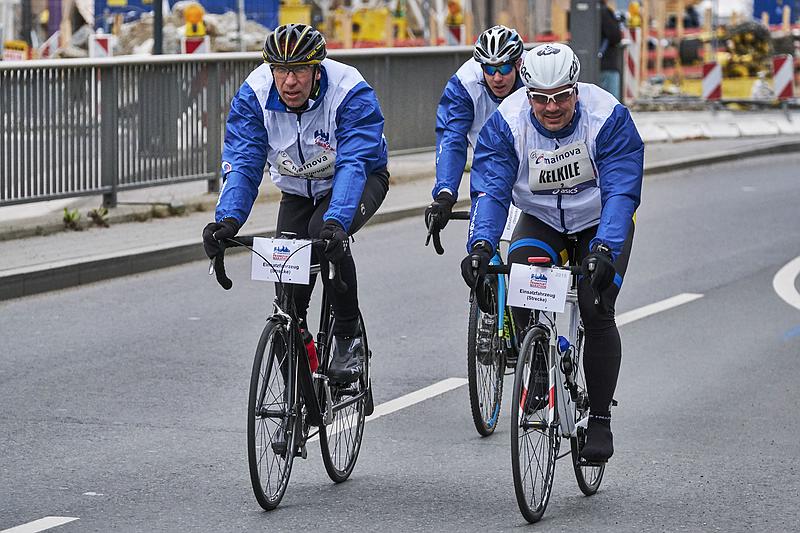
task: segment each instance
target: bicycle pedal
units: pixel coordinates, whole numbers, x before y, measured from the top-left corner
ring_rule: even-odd
[[[608,463],[605,461],[589,461],[582,458],[578,460],[577,466],[582,467],[603,467]]]

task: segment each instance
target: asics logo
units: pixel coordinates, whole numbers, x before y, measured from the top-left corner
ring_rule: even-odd
[[[555,55],[561,52],[561,50],[557,48],[553,47],[549,45],[546,45],[543,49],[538,52],[537,51],[537,56]]]

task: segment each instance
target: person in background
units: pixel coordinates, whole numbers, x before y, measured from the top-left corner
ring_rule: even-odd
[[[621,74],[619,70],[620,62],[619,55],[621,51],[619,45],[622,39],[622,33],[619,22],[615,14],[607,4],[606,0],[601,0],[601,42],[599,51],[600,59],[600,86],[614,96],[617,100],[621,100]]]

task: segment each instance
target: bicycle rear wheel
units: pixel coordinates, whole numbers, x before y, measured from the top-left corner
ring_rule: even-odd
[[[248,459],[251,482],[256,500],[266,510],[275,509],[284,495],[291,472],[297,438],[297,415],[294,405],[293,377],[296,373],[296,358],[291,356],[290,351],[293,344],[289,342],[289,333],[284,325],[269,320],[261,335],[256,352],[251,377],[249,394],[247,427]]]
[[[555,409],[555,398],[548,395],[547,402],[542,405],[533,400],[531,389],[532,377],[543,371],[549,375],[547,364],[548,345],[546,331],[534,326],[525,336],[516,366],[512,405],[511,451],[513,476],[516,497],[520,511],[527,521],[532,523],[540,520],[544,513],[551,493],[560,440],[557,433],[557,413],[551,411]],[[550,381],[547,390],[552,394],[556,389]]]
[[[367,404],[371,401],[370,362],[370,354],[366,331],[362,317],[359,316],[359,325],[362,336],[363,349],[362,356],[362,374],[356,382],[348,386],[331,386],[331,401],[334,408],[332,423],[328,426],[322,425],[319,432],[323,462],[327,473],[334,482],[340,483],[348,479],[354,469],[360,450],[365,422]],[[327,337],[328,342],[321,363],[322,369],[326,370],[332,356],[333,342],[333,322],[332,320]]]
[[[580,452],[585,442],[585,427],[576,427],[577,436],[570,438],[571,453],[574,471],[579,488],[587,496],[595,494],[599,488],[604,474],[605,464],[595,465],[588,464],[580,458]],[[575,344],[573,359],[574,380],[577,387],[578,399],[575,403],[575,418],[576,422],[588,417],[589,411],[589,402],[583,365],[583,330],[579,327],[578,340]]]

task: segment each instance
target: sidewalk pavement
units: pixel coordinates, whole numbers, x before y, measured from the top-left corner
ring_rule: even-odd
[[[120,194],[121,206],[112,210],[110,228],[92,227],[83,231],[63,231],[37,236],[36,231],[44,233],[60,225],[63,209],[33,218],[22,218],[6,214],[10,208],[0,208],[0,257],[4,258],[0,272],[0,300],[19,297],[174,265],[205,258],[201,243],[201,229],[212,220],[216,195],[204,193],[205,181],[139,190]],[[775,153],[799,153],[800,135],[759,136],[646,144],[644,172],[648,175],[719,162]],[[386,200],[370,223],[379,223],[419,215],[421,241],[424,234],[422,213],[429,202],[434,173],[434,153],[429,152],[391,156],[389,165],[392,181]],[[240,233],[248,235],[272,235],[277,215],[279,192],[266,178],[250,217]],[[154,212],[151,205],[125,205],[124,202],[153,202],[180,204],[190,207],[182,216],[150,217],[144,222],[121,222],[136,217],[142,219]],[[467,206],[469,179],[466,174],[459,195],[461,206]],[[93,208],[99,206],[99,198],[80,200],[82,207]],[[86,218],[85,208],[80,213]]]

